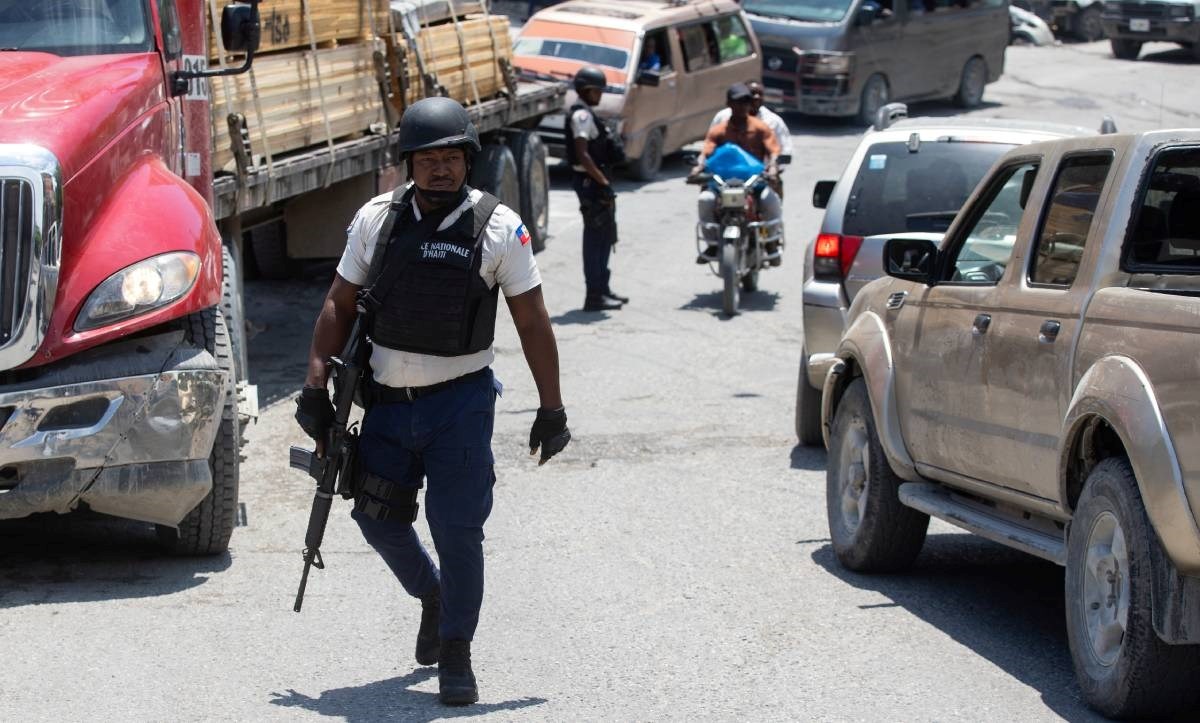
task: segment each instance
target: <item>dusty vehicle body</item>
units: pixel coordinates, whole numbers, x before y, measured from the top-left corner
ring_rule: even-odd
[[[1138,58],[1144,42],[1158,41],[1173,42],[1191,49],[1194,57],[1200,61],[1200,3],[1195,0],[1134,0],[1130,1],[1103,3],[1102,25],[1105,35],[1109,37],[1114,57],[1133,60]]]
[[[1065,139],[1010,151],[980,184],[938,247],[924,239],[893,238],[882,253],[889,275],[863,288],[851,307],[846,331],[824,385],[823,422],[830,449],[828,492],[831,537],[842,564],[861,570],[898,569],[910,564],[923,543],[928,514],[1066,567],[1067,627],[1076,674],[1088,704],[1111,716],[1137,716],[1176,711],[1198,704],[1195,677],[1200,671],[1200,449],[1195,421],[1200,413],[1195,319],[1200,315],[1200,130]]]

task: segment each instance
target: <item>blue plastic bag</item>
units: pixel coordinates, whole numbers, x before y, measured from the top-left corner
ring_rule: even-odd
[[[739,179],[745,181],[754,175],[763,173],[765,169],[764,164],[737,144],[730,142],[726,142],[717,148],[706,160],[705,168],[709,172],[726,179]]]

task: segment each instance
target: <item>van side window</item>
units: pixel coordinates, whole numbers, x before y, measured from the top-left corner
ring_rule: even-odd
[[[1144,189],[1142,198],[1131,219],[1131,229],[1126,242],[1126,265],[1132,269],[1148,269],[1158,272],[1195,274],[1200,273],[1200,147],[1164,149],[1157,157]]]
[[[710,24],[703,23],[680,27],[677,32],[684,57],[685,67],[688,72],[694,72],[717,64],[717,43]]]
[[[666,29],[661,29],[647,32],[643,40],[641,54],[639,58],[638,71],[656,71],[665,74],[673,72],[673,64],[672,51]]]
[[[747,30],[740,17],[735,15],[719,17],[714,22],[714,28],[718,41],[719,57],[721,64],[749,56],[753,49]]]
[[[1042,220],[1041,230],[1036,238],[1028,279],[1033,284],[1069,287],[1075,279],[1083,256],[1095,213],[1113,158],[1111,152],[1068,157],[1061,164],[1051,193],[1049,205]]]

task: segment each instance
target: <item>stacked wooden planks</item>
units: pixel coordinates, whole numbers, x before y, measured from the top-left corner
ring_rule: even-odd
[[[424,88],[414,53],[420,52],[427,73],[432,73],[447,95],[466,104],[475,103],[477,93],[480,100],[492,99],[505,87],[504,76],[499,63],[500,58],[512,60],[508,18],[504,16],[470,16],[456,24],[449,22],[421,28],[413,47],[402,38],[398,39],[397,45],[403,47],[407,58],[406,66],[398,71],[407,75],[404,105],[409,105],[424,96]]]
[[[261,34],[259,54],[298,48],[310,48],[313,43],[321,47],[340,42],[353,42],[371,38],[372,34],[387,32],[386,0],[307,0],[314,37],[308,35],[308,22],[304,15],[305,0],[260,0],[259,7]],[[217,33],[212,31],[217,26],[210,16],[209,51],[210,60],[216,60],[220,54]],[[368,12],[369,7],[374,9],[374,23]]]

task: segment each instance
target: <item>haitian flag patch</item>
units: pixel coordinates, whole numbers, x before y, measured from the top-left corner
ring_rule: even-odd
[[[531,237],[523,223],[517,227],[516,235],[521,245],[527,245],[531,241]]]

